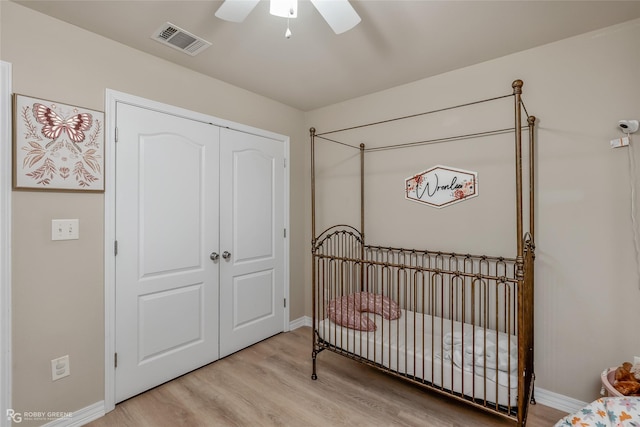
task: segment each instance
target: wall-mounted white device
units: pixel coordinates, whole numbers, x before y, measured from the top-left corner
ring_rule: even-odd
[[[618,127],[623,133],[630,134],[637,132],[640,126],[640,122],[637,120],[621,120],[619,121],[618,122]]]

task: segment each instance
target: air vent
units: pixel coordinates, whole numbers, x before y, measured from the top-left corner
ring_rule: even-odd
[[[211,43],[188,32],[168,22],[153,33],[152,38],[157,41],[181,51],[189,55],[194,56],[209,47]]]

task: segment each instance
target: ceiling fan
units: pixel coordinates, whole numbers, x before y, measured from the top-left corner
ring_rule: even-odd
[[[310,0],[315,7],[336,34],[340,34],[349,30],[359,23],[361,19],[348,0]],[[215,13],[215,16],[226,21],[237,22],[243,22],[248,15],[257,5],[260,0],[225,0]],[[270,14],[287,18],[293,18],[297,17],[297,0],[270,0]],[[286,37],[290,37],[291,32],[287,29]]]

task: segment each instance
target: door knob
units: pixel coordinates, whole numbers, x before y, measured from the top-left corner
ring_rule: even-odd
[[[229,259],[231,255],[228,251],[224,251],[222,255],[222,257],[226,260],[228,260]]]
[[[212,252],[210,255],[210,259],[213,261],[217,261],[219,258],[219,254],[216,252]]]

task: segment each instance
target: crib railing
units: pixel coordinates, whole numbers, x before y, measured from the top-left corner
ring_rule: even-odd
[[[528,367],[528,357],[519,358],[519,323],[531,321],[528,312],[524,314],[517,312],[523,302],[515,259],[363,245],[362,235],[350,226],[335,226],[323,232],[313,245],[313,300],[314,326],[313,377],[316,378],[316,356],[325,349],[341,354],[478,406],[513,418],[517,417],[518,399],[528,399],[529,392],[519,392],[520,388],[531,386],[530,380],[520,384],[521,373]],[[377,331],[373,332],[353,331],[329,321],[327,314],[330,301],[358,292],[367,292],[387,297],[398,304],[404,314],[400,319],[392,320],[376,316]],[[526,332],[526,340],[532,339],[532,332]]]

